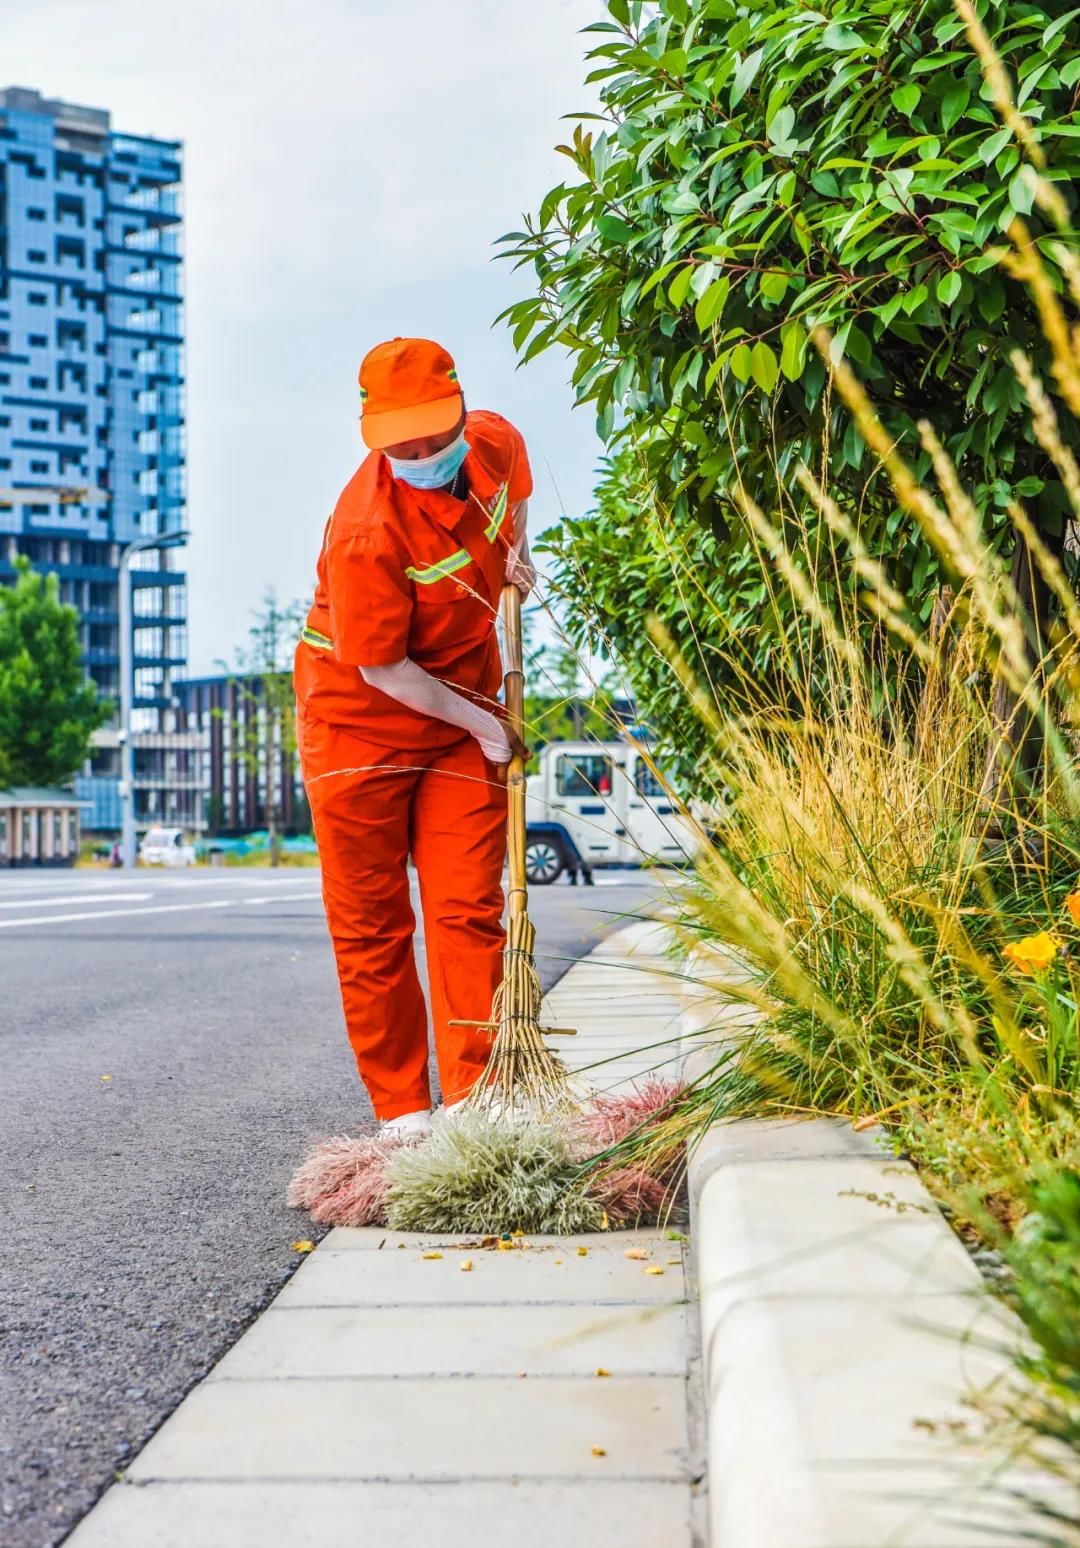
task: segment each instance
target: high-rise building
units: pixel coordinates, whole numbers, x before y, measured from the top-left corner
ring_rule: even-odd
[[[132,540],[177,532],[186,526],[181,226],[181,146],[176,142],[113,131],[108,111],[43,98],[35,89],[0,89],[0,580],[10,579],[16,555],[59,574],[62,596],[80,611],[84,664],[104,697],[119,702],[119,572],[122,551]],[[185,575],[175,568],[176,550],[150,548],[132,560],[136,820],[192,824],[202,815],[196,780],[183,765],[188,752],[176,730],[174,681],[182,676],[187,654]],[[119,750],[116,718],[99,736],[79,791],[91,803],[83,822],[91,830],[119,826]]]

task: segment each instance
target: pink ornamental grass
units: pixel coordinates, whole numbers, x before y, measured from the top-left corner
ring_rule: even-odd
[[[680,1083],[651,1076],[641,1087],[619,1096],[597,1096],[590,1107],[575,1123],[589,1155],[597,1154],[622,1141],[637,1131],[652,1126],[670,1115],[686,1088]]]
[[[359,1226],[383,1223],[385,1216],[386,1166],[391,1156],[405,1142],[395,1134],[363,1137],[336,1136],[315,1146],[298,1169],[288,1187],[287,1204],[307,1209],[315,1222],[328,1225]]]
[[[596,1202],[606,1215],[609,1226],[617,1229],[647,1225],[657,1222],[677,1204],[677,1190],[671,1181],[651,1174],[639,1166],[602,1169],[589,1178],[586,1190],[588,1197]]]

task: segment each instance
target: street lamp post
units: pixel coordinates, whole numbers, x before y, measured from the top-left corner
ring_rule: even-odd
[[[133,868],[136,862],[136,832],[134,786],[134,746],[132,724],[134,685],[133,617],[131,563],[136,553],[152,549],[164,549],[179,546],[186,542],[188,534],[185,530],[168,534],[142,537],[131,542],[121,552],[119,568],[119,594],[120,720],[119,739],[121,755],[120,793],[122,817],[121,840],[121,856],[124,867]]]

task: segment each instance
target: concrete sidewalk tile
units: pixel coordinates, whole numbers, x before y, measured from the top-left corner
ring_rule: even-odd
[[[789,1162],[748,1163],[721,1168],[708,1177],[700,1194],[697,1263],[698,1286],[710,1319],[750,1297],[835,1294],[876,1295],[964,1293],[976,1291],[981,1282],[978,1272],[958,1240],[948,1230],[911,1168],[894,1160],[853,1157],[806,1161],[796,1168]]]
[[[684,1375],[688,1360],[687,1307],[676,1304],[647,1307],[528,1306],[272,1308],[261,1316],[211,1373],[210,1380],[227,1379],[320,1377],[511,1376],[527,1375],[593,1377],[599,1368],[615,1376]]]
[[[440,1259],[425,1260],[421,1249],[355,1253],[315,1251],[292,1278],[275,1301],[275,1306],[448,1305],[507,1303],[622,1304],[658,1304],[684,1300],[685,1290],[682,1270],[663,1261],[679,1254],[663,1252],[659,1242],[652,1259],[662,1262],[666,1272],[660,1276],[644,1275],[642,1262],[625,1259],[625,1247],[616,1236],[589,1237],[587,1255],[579,1256],[573,1243],[499,1251],[462,1247],[435,1249],[444,1252]],[[459,1262],[468,1255],[475,1265],[470,1273],[460,1273]]]
[[[671,1548],[690,1541],[690,1490],[682,1482],[596,1484],[584,1482],[444,1483],[435,1485],[276,1482],[261,1481],[248,1483],[159,1483],[141,1487],[114,1486],[68,1541],[75,1548],[293,1548],[359,1548],[368,1544],[407,1548],[427,1543],[442,1548],[477,1548],[477,1544],[523,1548],[593,1548],[609,1544],[622,1548]]]
[[[135,1461],[128,1474],[133,1482],[161,1479],[368,1479],[372,1480],[511,1479],[519,1477],[679,1479],[687,1474],[685,1382],[678,1378],[542,1379],[477,1377],[467,1381],[264,1380],[207,1382],[196,1388]]]

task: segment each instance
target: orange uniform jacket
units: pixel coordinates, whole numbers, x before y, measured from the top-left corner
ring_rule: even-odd
[[[492,411],[469,412],[465,432],[470,449],[464,464],[469,493],[464,502],[442,492],[419,491],[393,478],[384,456],[371,452],[345,488],[326,527],[318,568],[315,598],[297,653],[295,672],[297,698],[304,711],[327,723],[361,728],[367,741],[400,751],[447,747],[462,737],[460,729],[411,710],[363,681],[358,667],[395,663],[407,655],[435,676],[492,708],[502,680],[494,627],[513,531],[512,507],[531,493],[532,479],[522,438],[513,426]]]

